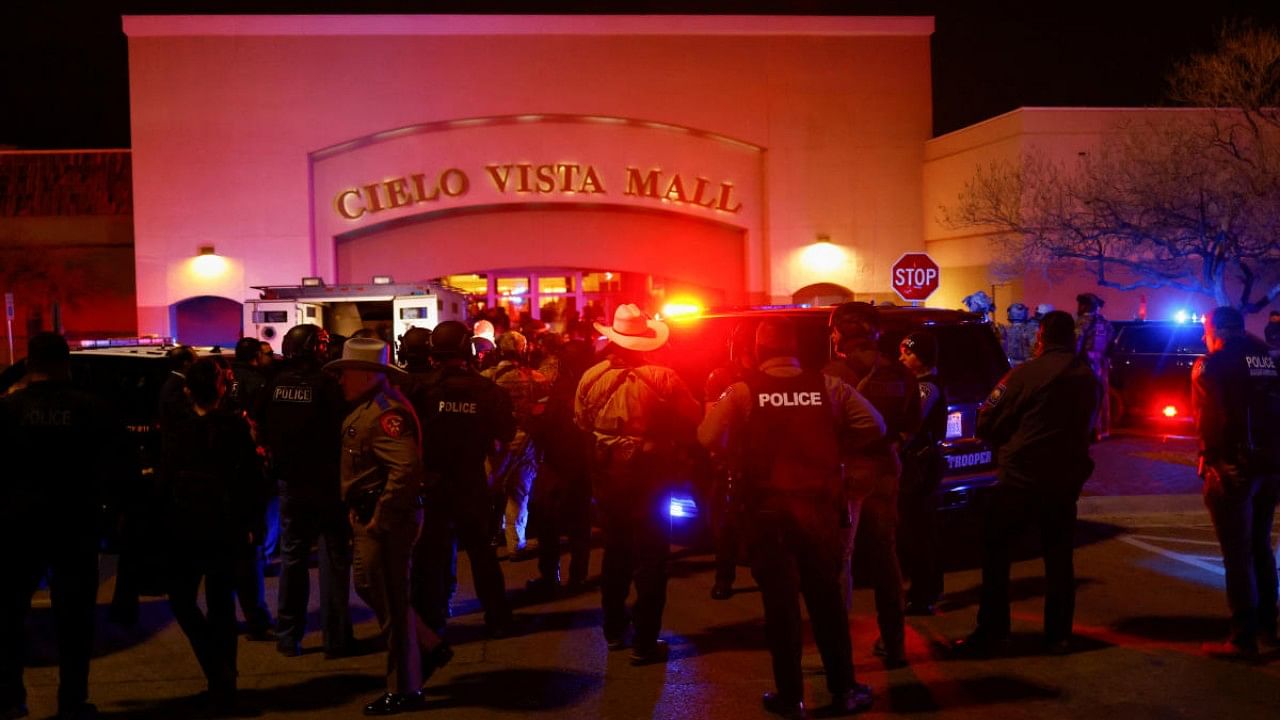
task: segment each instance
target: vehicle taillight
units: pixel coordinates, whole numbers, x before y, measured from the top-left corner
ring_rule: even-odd
[[[1167,405],[1163,407],[1162,412],[1163,415],[1168,418],[1173,418],[1178,416],[1179,412],[1177,407],[1173,405]]]

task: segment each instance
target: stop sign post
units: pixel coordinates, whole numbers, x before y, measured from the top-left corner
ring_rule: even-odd
[[[926,253],[912,252],[903,254],[891,267],[891,287],[904,301],[915,302],[922,302],[938,289],[940,281],[940,268]]]

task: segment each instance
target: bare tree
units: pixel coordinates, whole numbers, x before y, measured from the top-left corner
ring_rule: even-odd
[[[1247,312],[1256,312],[1280,296],[1280,113],[1280,35],[1245,27],[1225,33],[1217,52],[1191,58],[1171,75],[1172,97],[1208,107],[1202,110],[1169,111],[1118,127],[1093,150],[1070,163],[1056,162],[1033,150],[1015,163],[997,163],[981,169],[968,182],[954,205],[941,208],[941,220],[950,227],[984,228],[994,232],[998,273],[1035,265],[1067,264],[1088,270],[1100,286],[1124,290],[1169,287],[1203,294]]]

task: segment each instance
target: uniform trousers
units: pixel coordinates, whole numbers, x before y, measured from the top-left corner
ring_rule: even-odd
[[[734,583],[742,541],[741,514],[735,498],[731,497],[730,475],[724,468],[715,470],[711,495],[708,499],[711,524],[714,535],[715,565],[715,585],[729,587]]]
[[[938,508],[939,499],[936,492],[902,491],[899,495],[898,505],[900,514],[897,535],[899,557],[903,574],[910,583],[906,593],[907,603],[923,606],[935,604],[943,592],[943,570],[939,555]]]
[[[851,526],[845,534],[845,551],[841,569],[843,599],[847,610],[852,607],[852,567],[855,538],[859,547],[858,558],[867,562],[869,575],[873,585],[878,627],[883,643],[890,651],[901,648],[904,642],[905,627],[903,583],[896,542],[898,520],[897,503],[897,477],[887,476],[880,479],[874,492],[851,504]]]
[[[1225,483],[1216,472],[1211,472],[1204,483],[1203,496],[1215,528],[1223,557],[1228,605],[1231,615],[1231,641],[1241,646],[1255,646],[1259,634],[1275,636],[1277,629],[1277,568],[1271,545],[1271,533],[1277,501],[1277,488],[1280,478],[1274,475],[1256,475]]]
[[[186,636],[205,675],[211,694],[224,695],[234,691],[236,686],[237,638],[235,607],[236,561],[242,550],[240,543],[226,542],[220,544],[204,536],[177,542],[174,567],[170,571],[169,602],[173,615]],[[204,582],[207,615],[196,603],[202,578]]]
[[[570,555],[569,578],[571,583],[582,583],[587,577],[590,553],[591,531],[591,502],[592,498],[590,477],[584,466],[561,470],[544,463],[539,470],[538,482],[534,489],[531,525],[538,542],[538,563],[540,576],[547,578],[558,578],[560,565],[560,538],[567,535]]]
[[[802,652],[802,628],[799,597],[803,596],[810,618],[813,636],[819,650],[826,673],[828,688],[834,695],[851,689],[855,683],[847,612],[842,601],[840,528],[837,511],[833,504],[780,496],[765,500],[749,512],[747,523],[752,573],[760,588],[764,608],[766,633],[778,695],[788,704],[803,701]]]
[[[977,632],[991,638],[1006,637],[1010,631],[1009,575],[1011,562],[1010,549],[1016,539],[1031,525],[1039,526],[1044,561],[1046,592],[1044,616],[1044,636],[1050,643],[1065,640],[1071,637],[1075,598],[1073,543],[1077,509],[1074,495],[1058,496],[1028,487],[997,483],[988,494],[983,537],[982,584]]]
[[[94,536],[71,537],[72,530],[59,529],[51,536],[44,536],[49,530],[39,533],[24,533],[8,539],[4,547],[21,548],[10,556],[11,569],[5,581],[0,584],[0,710],[25,703],[26,692],[23,680],[25,633],[25,622],[33,596],[46,572],[49,577],[59,665],[58,701],[60,708],[71,710],[87,700],[90,660],[94,629],[94,612],[98,582],[97,542]]]
[[[507,601],[504,576],[494,548],[490,543],[488,519],[490,498],[482,476],[469,483],[451,478],[446,480],[426,498],[422,533],[414,549],[411,588],[412,605],[426,625],[438,634],[443,632],[449,612],[449,602],[456,585],[456,562],[455,543],[468,554],[476,594],[484,609],[486,624],[492,627],[505,624],[510,617],[510,607]]]
[[[629,623],[634,625],[633,647],[643,650],[651,649],[658,639],[665,602],[668,577],[667,563],[670,543],[670,493],[661,483],[664,465],[657,456],[638,452],[614,459],[607,451],[594,466],[594,487],[603,522],[604,548],[602,563],[602,606],[604,617],[604,634],[608,640],[621,640]],[[636,598],[630,620],[627,613],[626,602],[634,581]]]
[[[298,644],[305,634],[310,590],[309,560],[312,546],[319,542],[319,586],[323,648],[328,653],[339,654],[350,649],[353,635],[349,605],[352,560],[350,527],[345,508],[336,494],[327,498],[314,493],[291,491],[282,487],[280,494],[280,516],[282,536],[281,567],[277,614],[277,639],[280,644]]]
[[[374,612],[387,647],[387,691],[393,693],[411,693],[419,691],[421,686],[421,664],[416,627],[418,619],[410,604],[409,591],[411,556],[422,519],[420,510],[394,511],[382,519],[383,529],[371,533],[365,525],[357,524],[353,527],[354,547],[353,578],[357,594]]]

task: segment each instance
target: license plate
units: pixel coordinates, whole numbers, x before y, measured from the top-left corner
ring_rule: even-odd
[[[961,437],[963,433],[962,411],[951,412],[947,415],[946,438],[951,439]]]
[[[988,450],[977,452],[947,456],[948,469],[953,470],[965,469],[988,465],[992,462],[992,452]]]

